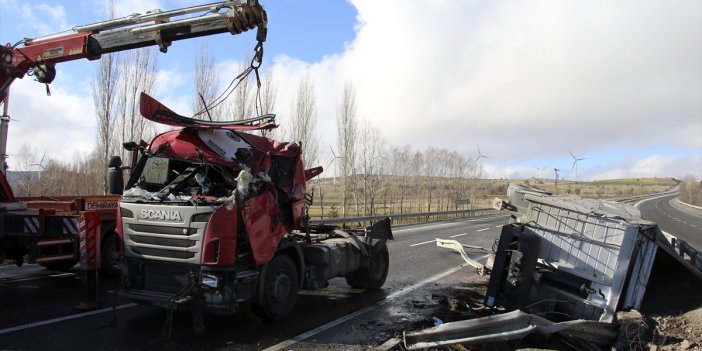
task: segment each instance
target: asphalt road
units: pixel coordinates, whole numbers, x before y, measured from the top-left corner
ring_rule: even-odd
[[[702,211],[679,203],[676,199],[679,194],[675,193],[659,197],[644,201],[639,205],[639,209],[643,218],[657,223],[660,229],[687,242],[699,251],[702,251]]]
[[[426,296],[428,289],[442,285],[451,286],[452,282],[468,275],[476,275],[470,267],[460,267],[465,263],[456,252],[436,247],[434,238],[454,239],[464,244],[490,248],[509,216],[504,215],[439,222],[394,228],[395,241],[389,242],[390,266],[388,280],[382,290],[373,292],[349,288],[342,278],[331,280],[329,288],[311,291],[301,291],[294,311],[287,320],[272,322],[263,321],[245,309],[233,316],[206,316],[205,323],[207,329],[204,336],[196,336],[191,332],[192,325],[189,313],[175,313],[169,338],[164,336],[167,315],[164,310],[137,305],[115,298],[116,312],[112,310],[112,296],[106,292],[117,287],[117,281],[101,281],[99,301],[106,307],[89,313],[73,309],[82,299],[80,277],[75,273],[48,272],[35,265],[16,269],[10,266],[0,266],[0,349],[37,350],[185,350],[216,349],[221,350],[310,349],[313,344],[325,349],[326,345],[342,339],[349,349],[380,343],[388,336],[372,329],[364,333],[358,331],[379,322],[367,320],[371,318],[389,320],[390,315],[395,316],[398,323],[410,323],[427,317],[417,314],[417,296]],[[485,251],[467,250],[470,257],[485,260]],[[387,328],[399,329],[399,325],[386,325]]]

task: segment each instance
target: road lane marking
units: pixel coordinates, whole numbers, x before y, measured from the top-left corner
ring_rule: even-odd
[[[402,295],[406,294],[423,286],[430,283],[445,277],[458,271],[463,268],[468,266],[468,264],[464,264],[450,269],[441,273],[437,274],[411,286],[402,289],[385,297],[385,298],[373,304],[362,309],[341,317],[316,328],[298,335],[290,339],[264,349],[263,351],[274,351],[281,350],[315,335],[325,331],[345,322],[369,312],[383,304],[386,300],[390,300]],[[479,261],[489,256],[488,254],[477,259]]]
[[[502,228],[503,226],[504,225],[499,225],[494,228]]]
[[[78,314],[47,320],[24,325],[8,328],[0,330],[0,335],[17,331],[55,323],[62,322],[67,320],[76,319],[88,316],[99,314],[106,312],[110,312],[114,309],[112,307],[108,307],[102,309]],[[118,310],[138,306],[138,304],[134,303],[130,303],[124,305],[116,306],[114,310]]]
[[[468,233],[461,233],[463,234],[459,234],[450,236],[451,238],[458,237],[470,234]]]
[[[480,232],[485,231],[491,229],[489,228],[485,228],[477,230],[477,232]]]
[[[458,222],[453,222],[443,223],[425,226],[407,228],[393,229],[393,233],[401,232],[406,231],[413,231],[426,229],[430,228],[446,226],[451,225],[461,225],[467,222],[473,222],[489,220],[493,220],[508,216],[509,215],[493,215],[489,217],[485,217],[474,219],[466,220]]]
[[[434,243],[436,241],[434,240],[430,240],[432,241],[428,241],[420,243],[410,245],[410,247],[412,247],[426,244],[430,243]]]

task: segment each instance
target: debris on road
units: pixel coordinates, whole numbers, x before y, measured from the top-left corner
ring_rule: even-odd
[[[466,263],[477,269],[479,275],[484,276],[486,269],[490,268],[477,261],[470,258],[465,251],[464,248],[478,249],[479,250],[488,251],[487,249],[480,247],[467,245],[463,245],[455,240],[448,240],[436,238],[436,243],[438,247],[440,247],[454,250],[458,252]]]
[[[664,278],[671,275],[684,275],[691,288],[682,295],[697,294],[702,278],[702,272],[677,252],[672,240],[661,232],[655,223],[643,220],[637,208],[620,203],[569,196],[555,196],[539,190],[511,184],[508,190],[509,201],[495,200],[495,205],[512,212],[510,223],[504,226],[494,249],[495,255],[483,303],[484,309],[472,307],[472,311],[485,317],[448,322],[416,332],[404,331],[403,344],[408,349],[434,348],[444,350],[441,346],[477,344],[492,350],[490,344],[499,348],[507,340],[520,340],[530,334],[542,335],[541,340],[557,335],[555,343],[578,349],[600,349],[606,346],[614,350],[639,349],[695,349],[701,336],[697,328],[682,329],[685,319],[673,317],[660,317],[656,320],[637,312],[643,308],[666,306],[677,308],[686,301],[671,301]],[[436,239],[438,246],[456,250],[472,266],[484,273],[484,266],[468,257],[458,241]],[[662,336],[670,323],[677,323],[675,337]],[[691,297],[687,305],[697,304],[699,297]]]
[[[596,342],[600,345],[611,344],[617,334],[606,323],[594,324],[590,321],[581,319],[555,323],[545,318],[517,310],[510,312],[476,319],[445,323],[419,332],[403,334],[403,343],[406,349],[411,350],[430,348],[459,344],[471,344],[518,340],[532,333],[537,333],[548,336],[557,332],[566,332],[573,336],[584,335],[582,341]]]

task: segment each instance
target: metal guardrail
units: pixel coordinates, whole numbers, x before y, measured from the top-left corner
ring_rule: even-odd
[[[702,270],[702,254],[699,252],[685,241],[677,238],[673,236],[669,239],[674,248],[678,251],[679,256],[685,259],[686,255],[689,258],[690,263],[698,269]]]
[[[491,208],[482,208],[480,209],[450,211],[428,212],[419,213],[399,214],[378,215],[354,217],[316,219],[310,220],[310,225],[330,224],[328,225],[351,223],[357,222],[361,223],[378,221],[390,217],[393,224],[410,223],[415,223],[462,218],[479,216],[496,214],[500,212]]]

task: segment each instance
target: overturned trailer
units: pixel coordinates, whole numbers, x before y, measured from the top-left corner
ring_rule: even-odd
[[[676,238],[662,232],[655,223],[643,220],[637,208],[622,203],[581,198],[573,196],[556,196],[540,190],[513,184],[508,187],[509,201],[495,199],[494,208],[512,211],[510,223],[502,227],[501,235],[493,249],[495,255],[484,303],[485,307],[501,307],[509,312],[475,319],[445,323],[425,330],[403,334],[404,347],[409,350],[422,349],[457,344],[480,344],[520,339],[529,334],[538,333],[548,337],[557,332],[587,349],[600,349],[615,342],[617,335],[615,321],[619,310],[638,309],[658,301],[653,289],[648,287],[649,281],[666,281],[661,274],[679,276],[688,272],[696,279],[702,280],[699,261],[695,256],[690,263],[675,251],[674,245],[683,247]],[[462,251],[461,244],[446,245],[446,241],[437,239],[437,245]],[[670,262],[678,262],[678,271],[670,271]]]
[[[513,212],[511,224],[503,226],[484,304],[489,307],[502,306],[509,310],[521,309],[531,313],[559,316],[568,319],[579,319],[612,322],[617,310],[640,309],[657,252],[671,255],[702,280],[702,272],[677,255],[669,240],[654,223],[642,219],[637,208],[621,203],[568,196],[554,196],[542,191],[513,184],[508,188],[509,202],[496,201],[496,207],[505,208]]]

